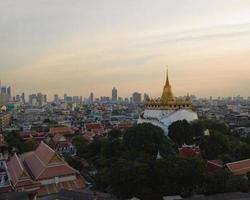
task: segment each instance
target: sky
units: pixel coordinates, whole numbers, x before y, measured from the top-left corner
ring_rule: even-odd
[[[14,94],[24,92],[28,94],[40,92],[46,93],[51,97],[55,94],[63,95],[64,93],[88,97],[92,90],[96,96],[110,96],[114,85],[118,90],[118,96],[128,97],[135,91],[148,93],[151,97],[160,97],[165,81],[166,64],[168,65],[170,81],[175,96],[194,94],[198,96],[233,96],[237,95],[250,96],[250,0],[109,0],[0,0],[0,79],[3,85],[11,85]]]

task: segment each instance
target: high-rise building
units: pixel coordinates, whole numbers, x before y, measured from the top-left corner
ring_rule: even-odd
[[[26,100],[25,99],[25,95],[26,94],[22,93],[21,98],[22,103],[25,104]]]
[[[118,102],[123,102],[123,98],[122,97],[118,97]]]
[[[141,103],[141,93],[135,92],[132,94],[132,103],[138,104]]]
[[[73,96],[73,103],[79,103],[79,97],[77,96]]]
[[[37,99],[39,106],[42,106],[44,103],[44,97],[42,93],[38,93],[37,95]]]
[[[6,86],[2,86],[1,89],[1,94],[7,94],[7,87]]]
[[[92,102],[94,101],[94,93],[92,92],[91,91],[89,99],[91,103]]]
[[[20,102],[21,100],[20,95],[16,95],[15,100],[16,102]]]
[[[112,90],[112,101],[115,102],[117,101],[118,97],[118,93],[116,88],[114,87]]]
[[[101,102],[109,102],[110,101],[110,97],[106,96],[101,96],[100,99]]]
[[[1,80],[0,83],[0,105],[6,105],[8,102],[12,100],[11,91],[11,87],[9,86],[2,86],[1,84]]]
[[[60,95],[56,94],[54,96],[54,101],[55,103],[59,103],[59,96]]]
[[[67,98],[67,94],[64,94],[64,102],[66,102]]]
[[[11,86],[7,87],[7,92],[8,100],[11,100],[11,87],[9,87]]]
[[[47,104],[47,95],[45,93],[43,96],[43,100],[44,104]]]
[[[144,97],[143,101],[145,102],[149,100],[149,95],[145,93],[144,92]]]
[[[33,94],[29,95],[29,104],[33,106],[37,106],[38,102],[38,99],[36,94]]]

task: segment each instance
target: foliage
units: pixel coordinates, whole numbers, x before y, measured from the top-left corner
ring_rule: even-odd
[[[78,169],[76,170],[81,171],[83,169],[83,165],[81,161],[74,157],[68,157],[66,160],[66,161],[69,165],[75,169]]]
[[[38,144],[34,139],[30,139],[24,142],[24,151],[26,152],[33,151],[37,148]]]
[[[203,151],[203,154],[204,158],[212,160],[213,159],[217,159],[219,155],[229,152],[229,138],[224,135],[220,133],[216,132],[212,132],[209,137],[203,138],[205,139],[201,142],[200,147]]]
[[[225,162],[229,162],[241,158],[249,158],[250,150],[249,145],[232,136],[225,125],[217,122],[205,120],[200,120],[190,123],[184,120],[173,123],[169,128],[169,136],[172,140],[165,136],[163,130],[151,124],[142,124],[136,125],[123,133],[117,130],[109,132],[107,138],[96,139],[89,143],[85,141],[80,137],[75,138],[74,142],[77,147],[78,155],[88,160],[97,172],[94,177],[96,189],[111,193],[122,199],[129,198],[135,196],[141,199],[149,200],[153,199],[157,200],[166,195],[180,195],[186,197],[202,193],[211,194],[227,192],[244,191],[248,191],[248,184],[247,180],[241,177],[235,176],[225,169],[213,172],[208,172],[206,165],[206,159],[221,159]],[[184,144],[196,144],[200,146],[201,152],[201,158],[183,158],[175,155],[175,147]],[[203,134],[207,128],[210,132],[209,137]],[[162,158],[156,157],[159,152]]]
[[[169,126],[169,136],[179,147],[183,145],[184,144],[192,144],[193,142],[193,138],[191,134],[190,124],[185,120],[181,120],[183,121],[177,121],[173,123]]]
[[[23,138],[17,133],[13,131],[14,132],[11,132],[5,135],[5,139],[6,141],[9,145],[11,151],[12,151],[14,147],[15,149],[18,153],[22,153],[25,152],[25,146]]]
[[[173,149],[173,145],[169,139],[165,136],[163,130],[160,128],[150,124],[144,123],[145,124],[140,124],[133,127],[127,130],[124,135],[123,140],[124,147],[129,150],[133,150],[142,151],[151,155],[156,158],[158,152],[163,156],[165,156],[173,154],[174,150]]]
[[[73,138],[72,142],[75,147],[76,147],[77,151],[77,155],[81,157],[85,156],[84,155],[85,150],[86,151],[88,141],[84,139],[82,135],[77,135]]]
[[[246,192],[248,189],[247,181],[245,178],[238,176],[233,176],[233,175],[230,171],[223,169],[208,174],[206,180],[205,193],[208,194],[224,193],[231,192],[235,192],[239,191]]]

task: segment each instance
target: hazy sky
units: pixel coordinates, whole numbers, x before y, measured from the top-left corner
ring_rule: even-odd
[[[165,66],[169,65],[170,80],[176,96],[184,95],[188,92],[200,96],[250,95],[250,0],[94,0],[0,0],[0,78],[3,83],[11,85],[15,93],[24,92],[29,93],[41,91],[50,95],[57,93],[61,95],[65,92],[71,95],[81,95],[87,97],[92,90],[97,95],[110,95],[113,86],[117,86],[119,96],[128,96],[134,91],[145,92],[154,97],[160,95],[165,81]]]

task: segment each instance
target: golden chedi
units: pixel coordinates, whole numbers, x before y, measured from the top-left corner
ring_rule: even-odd
[[[189,95],[184,99],[178,99],[174,97],[171,86],[169,82],[168,74],[168,70],[166,76],[166,81],[164,86],[161,98],[156,100],[151,99],[145,102],[145,108],[150,109],[170,110],[186,109],[191,109],[192,107],[191,99],[190,99]]]

